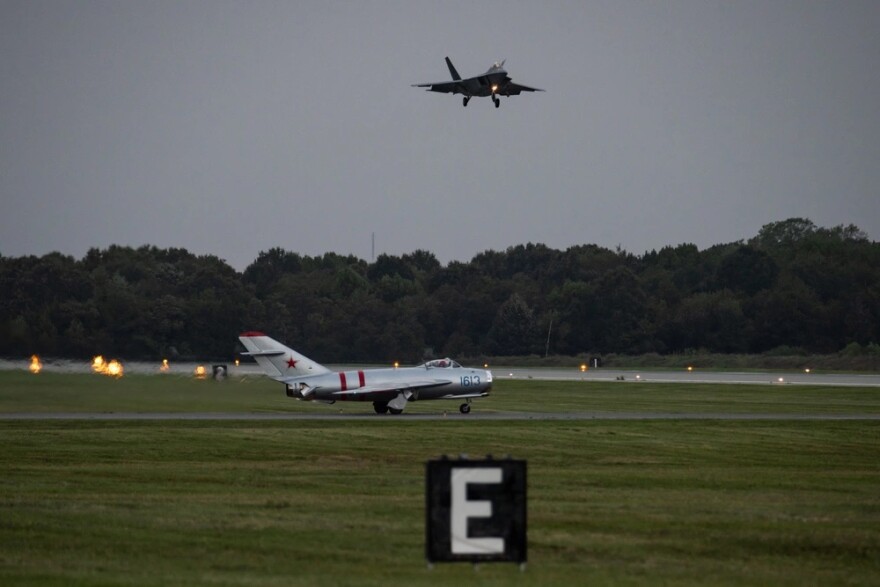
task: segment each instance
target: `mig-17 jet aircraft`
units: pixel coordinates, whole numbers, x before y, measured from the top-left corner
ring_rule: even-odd
[[[475,96],[482,97],[491,97],[497,109],[500,105],[500,96],[507,96],[518,95],[522,92],[544,91],[544,90],[513,83],[503,66],[506,61],[496,62],[482,75],[464,79],[457,72],[450,59],[446,56],[446,62],[452,77],[452,81],[420,84],[413,84],[412,87],[426,87],[430,91],[463,95],[463,106],[467,106],[470,99]]]
[[[417,367],[381,368],[334,372],[277,341],[261,332],[244,332],[238,338],[248,351],[240,354],[253,357],[268,376],[285,385],[287,396],[301,400],[325,402],[331,404],[337,401],[371,401],[377,414],[401,414],[408,402],[439,399],[464,400],[459,409],[462,414],[470,413],[470,399],[488,396],[492,383],[492,374],[489,370],[466,368],[449,359],[440,359],[429,361]]]

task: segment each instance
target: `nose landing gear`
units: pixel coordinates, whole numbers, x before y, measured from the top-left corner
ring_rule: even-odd
[[[465,96],[464,98],[463,96],[463,107],[467,107],[470,97],[469,96]]]
[[[500,106],[500,98],[493,96],[492,98],[494,102],[496,108],[499,108]]]
[[[467,401],[469,402],[461,404],[459,409],[462,414],[467,414],[471,412],[470,400]]]

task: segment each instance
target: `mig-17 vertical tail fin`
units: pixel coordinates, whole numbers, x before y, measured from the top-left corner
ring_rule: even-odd
[[[261,332],[250,331],[240,334],[239,339],[247,350],[243,355],[253,357],[268,376],[278,379],[308,375],[312,375],[330,372],[330,370],[268,336]]]

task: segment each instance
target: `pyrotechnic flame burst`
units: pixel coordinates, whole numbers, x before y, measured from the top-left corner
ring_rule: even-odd
[[[30,364],[29,369],[32,373],[36,374],[40,372],[42,368],[42,365],[37,355],[32,355]]]
[[[100,355],[93,358],[92,367],[93,372],[100,374],[116,377],[123,377],[124,369],[121,363],[115,359],[111,360],[109,363]]]

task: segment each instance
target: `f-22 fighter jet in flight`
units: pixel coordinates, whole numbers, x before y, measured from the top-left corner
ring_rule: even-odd
[[[475,96],[482,97],[491,97],[497,109],[500,105],[500,96],[509,96],[518,95],[522,92],[544,91],[544,90],[513,83],[503,66],[505,61],[496,62],[484,74],[462,80],[448,56],[446,62],[453,81],[419,84],[413,84],[412,87],[426,87],[430,91],[463,95],[463,106],[467,106],[470,99]]]
[[[459,409],[462,414],[470,413],[470,399],[488,396],[492,385],[492,372],[482,369],[466,368],[449,359],[436,359],[416,367],[367,369],[335,372],[313,361],[261,332],[245,332],[238,337],[248,351],[240,354],[253,357],[268,376],[285,385],[287,396],[301,400],[322,402],[332,404],[338,401],[371,401],[376,413],[400,414],[409,402],[435,399],[464,400]]]

